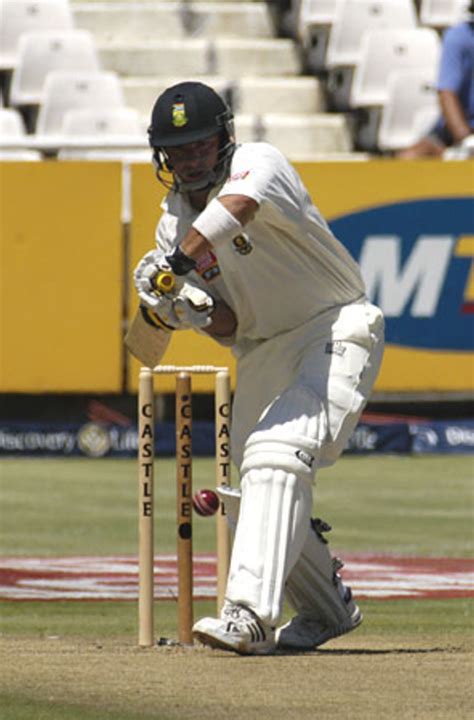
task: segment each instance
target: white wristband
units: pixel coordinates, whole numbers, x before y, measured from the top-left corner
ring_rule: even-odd
[[[209,241],[214,247],[218,247],[225,242],[231,240],[242,232],[242,225],[224,206],[217,198],[214,198],[197,218],[193,223],[193,227]]]

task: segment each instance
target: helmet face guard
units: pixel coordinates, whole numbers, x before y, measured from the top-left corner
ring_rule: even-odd
[[[209,87],[199,82],[184,82],[169,88],[157,99],[152,112],[151,124],[148,130],[149,143],[153,149],[153,162],[158,179],[168,188],[180,192],[189,192],[210,188],[220,183],[224,178],[235,148],[233,117],[231,110],[217,93]],[[218,160],[213,169],[197,182],[183,182],[174,171],[167,154],[167,148],[180,146],[210,138],[215,135],[219,136]]]

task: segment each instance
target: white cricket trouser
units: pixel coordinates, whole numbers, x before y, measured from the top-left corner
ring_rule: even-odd
[[[383,335],[384,329],[383,315],[379,309],[367,301],[350,305],[327,313],[324,317],[313,319],[294,330],[258,344],[238,360],[237,385],[233,406],[232,435],[232,453],[234,462],[240,467],[245,443],[263,414],[272,406],[272,414],[278,416],[278,397],[292,386],[306,386],[319,397],[322,416],[316,424],[321,428],[327,425],[327,432],[322,441],[315,468],[332,465],[343,451],[367,401],[381,365],[384,341]],[[283,423],[294,418],[282,417],[278,419]]]

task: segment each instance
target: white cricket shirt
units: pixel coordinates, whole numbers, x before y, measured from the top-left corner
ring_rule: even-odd
[[[208,198],[240,194],[254,199],[260,206],[253,220],[246,225],[241,235],[201,259],[197,268],[187,277],[215,297],[223,299],[234,311],[238,324],[236,340],[263,340],[295,328],[332,308],[359,301],[365,296],[365,288],[358,266],[344,247],[334,236],[311,199],[295,169],[276,148],[266,143],[245,143],[237,147],[233,157],[228,180]],[[167,252],[181,242],[199,213],[192,208],[182,194],[171,192],[163,202],[164,212],[157,227],[156,239],[159,248]]]

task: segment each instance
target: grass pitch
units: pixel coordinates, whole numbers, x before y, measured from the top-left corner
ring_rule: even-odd
[[[203,648],[136,647],[136,604],[132,602],[1,602],[0,660],[1,664],[0,703],[2,720],[161,720],[248,719],[301,720],[324,718],[372,719],[463,720],[472,717],[473,630],[470,600],[361,601],[365,621],[357,631],[332,641],[314,653],[263,658],[245,658]],[[342,458],[336,466],[318,475],[313,512],[332,523],[331,548],[343,557],[345,552],[374,552],[429,556],[469,557],[472,553],[473,457],[404,457],[382,456],[375,458]],[[29,556],[135,554],[137,545],[136,464],[128,460],[24,460],[4,460],[0,462],[1,554]],[[174,552],[174,461],[161,459],[156,466],[156,552]],[[155,608],[157,635],[176,636],[176,604],[158,601]],[[215,523],[195,516],[194,545],[198,553],[215,550]],[[211,460],[196,460],[194,474],[194,487],[213,487],[213,465]],[[195,616],[214,613],[214,602],[198,602]]]

